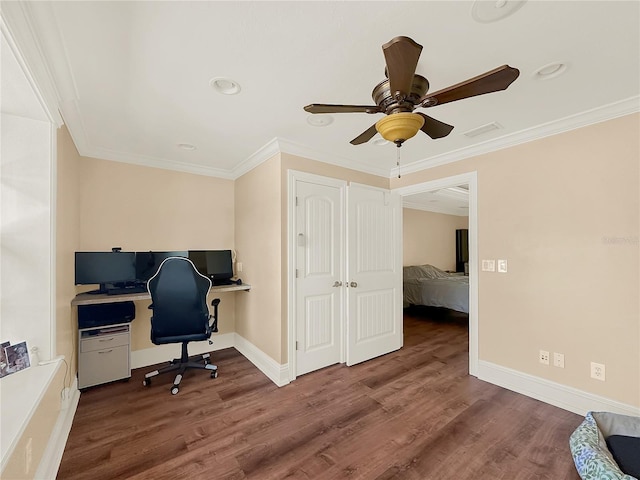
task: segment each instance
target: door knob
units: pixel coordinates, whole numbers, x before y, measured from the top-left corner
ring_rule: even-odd
[[[333,285],[333,287],[340,287],[344,284],[340,281],[335,281]]]
[[[350,287],[355,288],[358,286],[357,282],[353,281],[351,282],[350,283]]]

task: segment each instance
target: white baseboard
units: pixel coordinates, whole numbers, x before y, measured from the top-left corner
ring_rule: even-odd
[[[175,358],[180,358],[181,352],[181,344],[164,344],[145,349],[133,351],[131,353],[131,368],[133,369],[170,361]],[[197,355],[227,348],[234,347],[235,333],[226,333],[224,334],[214,334],[211,338],[214,344],[209,344],[208,341],[194,342],[189,342],[189,355]]]
[[[273,359],[253,344],[241,336],[235,333],[235,348],[251,362],[279,387],[283,386],[290,383],[288,369],[288,364],[279,364]]]
[[[640,408],[583,391],[564,385],[491,363],[484,361],[479,361],[478,378],[482,380],[572,412],[583,416],[589,411],[604,411],[633,416],[640,416]]]
[[[80,393],[77,387],[77,377],[74,377],[74,381],[72,385],[64,390],[61,409],[38,467],[33,478],[40,479],[52,479],[56,478],[57,474],[79,401]]]

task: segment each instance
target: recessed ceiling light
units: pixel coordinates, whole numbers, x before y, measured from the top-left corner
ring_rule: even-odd
[[[196,147],[194,145],[185,143],[179,143],[178,146],[180,149],[191,151],[196,149]]]
[[[506,18],[514,13],[523,6],[526,0],[498,0],[494,1],[480,0],[475,0],[473,4],[471,12],[473,19],[481,23],[491,23]]]
[[[554,62],[543,66],[539,68],[534,72],[533,77],[540,80],[545,80],[555,78],[560,75],[564,73],[567,69],[567,64],[560,62]]]
[[[238,94],[241,90],[239,83],[231,79],[223,77],[217,77],[210,80],[210,85],[219,93],[226,95],[233,95]]]
[[[317,127],[322,127],[330,125],[334,120],[332,116],[324,114],[325,115],[309,115],[307,118],[307,123],[312,126]]]
[[[373,143],[374,145],[379,146],[388,145],[386,144],[392,143],[387,140],[383,138],[378,138],[373,141]]]

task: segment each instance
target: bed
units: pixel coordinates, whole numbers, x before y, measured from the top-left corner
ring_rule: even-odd
[[[418,266],[404,266],[403,271],[403,282],[404,306],[415,305],[442,307],[462,312],[469,314],[469,276],[445,272],[432,265],[420,265]]]

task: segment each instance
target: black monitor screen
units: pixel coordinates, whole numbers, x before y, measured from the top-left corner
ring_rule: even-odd
[[[196,251],[190,250],[188,253],[188,257],[194,264],[197,270],[202,274],[214,280],[214,283],[221,283],[233,277],[233,270],[231,250],[200,250]]]
[[[192,262],[196,268],[201,274],[206,276],[208,275],[207,270],[206,251],[202,250],[195,251],[191,250],[188,253],[188,257]]]
[[[135,252],[75,252],[75,285],[102,284],[110,284],[130,282],[134,282],[136,277],[135,258]]]
[[[206,254],[207,274],[214,280],[227,280],[233,277],[233,270],[231,250],[217,250],[215,251],[207,251]]]
[[[157,271],[164,259],[171,257],[188,257],[188,251],[169,251],[167,252],[137,252],[135,261],[136,279],[140,282],[147,282]]]

